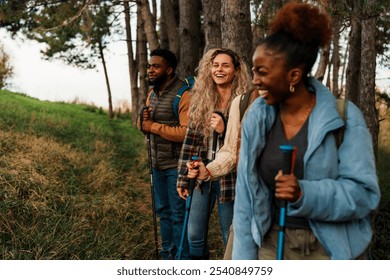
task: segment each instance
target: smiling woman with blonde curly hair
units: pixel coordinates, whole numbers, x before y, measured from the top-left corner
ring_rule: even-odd
[[[248,74],[249,71],[247,65],[234,52],[229,49],[211,49],[205,53],[198,66],[197,71],[197,80],[191,92],[191,100],[194,101],[190,104],[191,126],[194,130],[202,132],[206,139],[211,136],[213,129],[209,124],[212,113],[219,110],[229,113],[225,110],[229,109],[232,101],[236,96],[245,92],[248,90],[250,81]],[[219,83],[214,81],[213,68],[213,62],[218,54],[224,54],[231,57],[233,60],[235,71],[233,80],[230,82],[221,86],[228,89],[227,95],[223,96],[215,93],[218,92]],[[223,102],[228,102],[224,104]]]
[[[200,62],[197,71],[197,80],[191,92],[190,119],[181,153],[179,160],[179,173],[177,186],[179,194],[185,200],[188,192],[187,162],[191,160],[191,156],[199,156],[205,164],[213,159],[216,151],[212,151],[213,134],[217,136],[217,151],[223,144],[227,121],[229,116],[229,111],[232,100],[238,95],[248,91],[250,84],[250,80],[247,67],[241,58],[233,50],[222,48],[218,48],[207,51]],[[209,216],[213,205],[217,199],[223,241],[226,246],[230,224],[232,223],[233,211],[234,189],[236,172],[231,172],[215,181],[209,182],[199,182],[198,190],[193,193],[188,225],[188,237],[192,259],[208,259],[206,240]]]

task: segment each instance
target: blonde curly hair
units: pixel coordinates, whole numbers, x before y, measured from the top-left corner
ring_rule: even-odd
[[[223,48],[215,48],[207,51],[202,57],[196,70],[196,74],[197,78],[194,86],[191,91],[190,116],[190,127],[196,131],[202,133],[205,137],[205,141],[212,133],[212,129],[209,122],[212,114],[217,108],[217,105],[219,101],[219,96],[217,93],[216,85],[211,75],[212,64],[215,58],[219,54],[224,54],[229,55],[232,59],[236,72],[234,80],[232,81],[231,94],[228,105],[230,110],[231,101],[237,96],[244,93],[250,89],[250,78],[248,68],[246,64],[236,53],[229,49]]]

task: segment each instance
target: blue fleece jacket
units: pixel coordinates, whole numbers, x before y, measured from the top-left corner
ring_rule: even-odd
[[[304,179],[298,181],[303,194],[299,200],[294,203],[289,203],[287,209],[289,216],[304,217],[308,219],[312,230],[329,255],[331,259],[354,259],[364,252],[368,246],[372,236],[369,214],[378,206],[380,196],[371,137],[360,110],[352,103],[348,102],[346,126],[343,143],[337,148],[333,131],[342,126],[344,122],[337,111],[335,99],[328,89],[313,77],[310,81],[316,92],[316,104],[309,118],[308,137],[308,146],[304,158]],[[238,168],[233,224],[234,228],[233,259],[257,259],[257,249],[262,246],[263,239],[271,225],[271,211],[272,195],[262,179],[257,162],[264,147],[267,133],[271,128],[275,118],[275,107],[266,105],[262,98],[258,98],[251,106],[246,115],[242,128],[242,138]]]

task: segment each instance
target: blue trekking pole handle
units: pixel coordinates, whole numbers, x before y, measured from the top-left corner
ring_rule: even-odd
[[[284,260],[284,249],[285,237],[286,219],[286,215],[287,201],[283,200],[282,203],[282,207],[280,208],[279,223],[278,245],[277,248],[277,260]],[[290,145],[282,145],[278,148],[283,152],[282,173],[285,174],[290,174],[293,172],[292,167],[293,169],[295,157],[293,155],[296,148]]]
[[[194,189],[196,184],[197,178],[190,178],[188,192],[185,209],[185,214],[183,224],[182,234],[181,236],[180,245],[178,251],[178,258],[180,261],[181,257],[184,244],[184,240],[186,235],[188,220],[191,205],[192,195]],[[200,157],[196,156],[192,156],[192,161],[200,161],[201,159]]]

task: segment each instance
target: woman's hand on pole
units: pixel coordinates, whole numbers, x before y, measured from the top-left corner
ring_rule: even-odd
[[[187,169],[188,167],[188,172],[187,177],[191,179],[193,179],[198,177],[199,171],[196,169],[195,164],[199,162],[189,161],[186,163]]]
[[[222,134],[223,133],[225,129],[225,125],[223,119],[219,114],[215,113],[213,113],[211,118],[210,120],[210,124],[212,128],[220,134]]]
[[[188,173],[187,177],[191,179],[196,178],[199,180],[206,180],[209,176],[208,171],[207,173],[206,167],[202,161],[193,161],[191,162],[187,162]]]
[[[198,170],[198,174],[197,179],[202,180],[206,180],[209,176],[208,171],[207,173],[206,167],[203,162],[194,162],[194,168],[197,168]]]
[[[188,190],[187,189],[183,189],[179,187],[178,189],[177,187],[177,191],[179,195],[182,199],[187,200],[188,192]]]
[[[275,179],[275,197],[278,199],[285,200],[291,202],[296,202],[302,195],[302,193],[299,185],[298,180],[295,175],[291,174],[283,174],[281,170],[280,170],[276,176]]]

